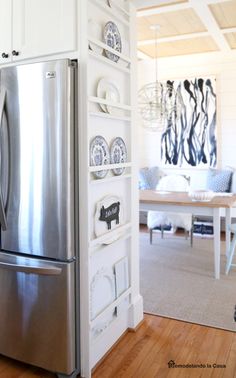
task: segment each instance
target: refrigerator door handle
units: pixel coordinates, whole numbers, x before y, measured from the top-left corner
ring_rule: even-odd
[[[7,228],[7,224],[5,210],[4,205],[2,192],[2,188],[0,186],[0,222],[1,228],[4,232]],[[0,93],[0,127],[1,127],[3,115],[4,108],[6,96],[6,90],[4,89],[2,89]]]
[[[9,270],[31,274],[44,275],[60,275],[62,271],[62,269],[57,267],[45,266],[34,266],[19,264],[14,264],[2,262],[0,262],[0,268]]]

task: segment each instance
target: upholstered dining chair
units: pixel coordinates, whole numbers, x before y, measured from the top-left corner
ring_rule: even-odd
[[[150,244],[152,244],[153,236],[153,231],[156,229],[160,229],[162,239],[164,236],[164,231],[166,227],[171,225],[174,228],[180,227],[185,229],[186,239],[189,234],[190,236],[190,242],[192,247],[193,239],[193,218],[192,214],[187,213],[181,214],[172,212],[154,211],[148,211],[147,222],[148,227],[150,232]],[[182,175],[168,175],[161,178],[155,190],[163,191],[180,192],[189,192],[189,180]]]

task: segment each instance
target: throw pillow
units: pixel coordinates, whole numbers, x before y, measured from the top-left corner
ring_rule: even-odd
[[[156,189],[166,191],[164,190],[178,191],[189,191],[189,183],[187,179],[187,178],[182,175],[175,174],[169,175],[168,175],[161,178]]]
[[[236,193],[236,169],[235,167],[227,166],[226,165],[226,169],[232,171],[232,176],[231,181],[230,192],[235,193]]]
[[[228,170],[209,169],[207,176],[207,189],[216,192],[228,192],[230,191],[232,175],[232,171]]]
[[[156,188],[158,181],[158,171],[159,171],[158,167],[153,167],[149,168],[148,167],[144,168],[141,168],[139,171],[139,189],[143,190],[146,189],[156,189]]]

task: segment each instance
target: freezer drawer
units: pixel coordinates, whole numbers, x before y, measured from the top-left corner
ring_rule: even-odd
[[[9,255],[5,253],[0,253],[0,354],[37,366],[56,372],[69,374],[73,372],[75,368],[75,296],[74,290],[75,268],[75,262],[67,263],[44,261],[34,258],[27,258]]]

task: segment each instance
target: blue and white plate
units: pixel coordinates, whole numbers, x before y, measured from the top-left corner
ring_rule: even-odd
[[[121,53],[122,49],[122,45],[120,33],[115,23],[111,21],[110,21],[108,22],[107,22],[104,28],[104,34],[103,32],[104,40],[104,41],[107,45],[120,53]],[[105,49],[105,53],[108,58],[115,62],[119,61],[119,56],[118,56],[113,53],[106,50]]]
[[[116,164],[125,163],[127,160],[127,151],[126,146],[124,140],[120,137],[116,137],[112,143],[110,150],[111,162],[111,164]],[[116,168],[112,170],[115,176],[116,175],[120,175],[124,172],[125,168],[124,167],[122,168]]]
[[[110,156],[109,147],[105,139],[101,136],[95,136],[97,137],[93,138],[90,144],[90,166],[94,166],[105,165],[110,164]],[[109,170],[103,170],[99,171],[92,172],[95,177],[100,179],[105,177],[107,175],[108,171]]]

